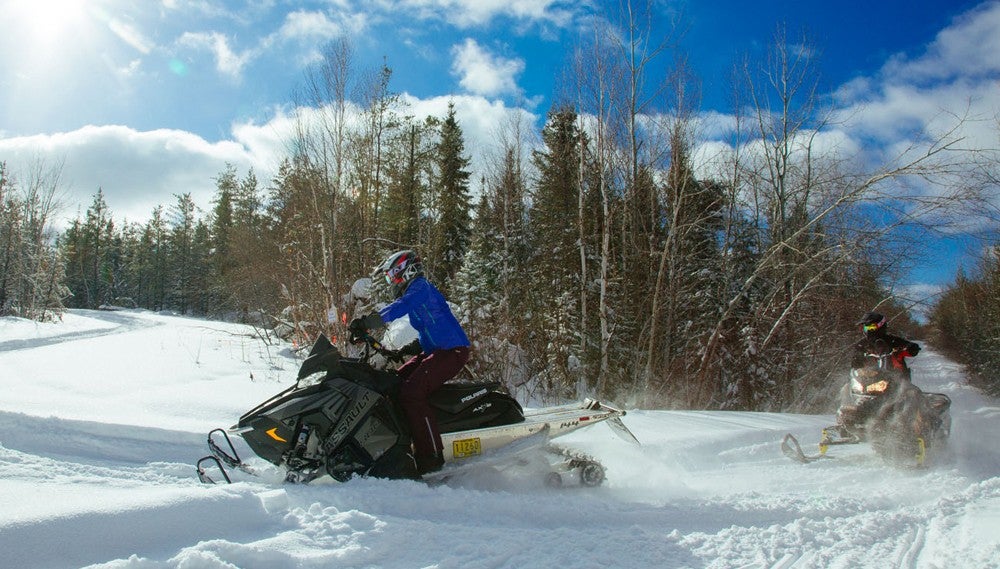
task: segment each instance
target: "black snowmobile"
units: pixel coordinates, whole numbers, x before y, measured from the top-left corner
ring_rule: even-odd
[[[825,456],[830,446],[869,442],[876,453],[888,463],[899,466],[923,466],[929,453],[935,453],[943,448],[949,436],[951,425],[950,410],[951,400],[946,394],[924,392],[910,382],[908,370],[894,368],[891,363],[892,353],[867,353],[863,365],[851,369],[849,382],[841,391],[836,424],[824,429],[819,444],[819,454],[810,456],[804,454],[794,436],[787,434],[782,442],[782,449],[787,456],[799,462],[808,462]]]
[[[374,368],[372,364],[374,354],[397,362],[404,354],[385,348],[375,339],[367,335],[361,358],[346,358],[321,334],[298,371],[297,383],[246,413],[227,431],[218,428],[209,433],[208,444],[213,454],[198,461],[198,472],[202,482],[213,482],[209,473],[218,469],[227,482],[231,480],[223,465],[252,473],[254,468],[241,460],[228,435],[239,434],[256,455],[283,469],[285,482],[306,483],[326,475],[342,482],[359,475],[395,479],[418,478],[412,457],[406,421],[397,399],[400,381],[393,372]],[[547,443],[552,438],[605,420],[626,440],[636,441],[620,419],[625,412],[589,399],[579,404],[542,409],[525,414],[520,404],[498,383],[448,382],[431,396],[443,437],[445,465],[442,471],[425,476],[429,481],[454,472],[466,462],[474,464],[481,457],[502,458],[505,448],[544,448],[562,459],[546,473],[548,485],[560,485],[566,472],[573,472],[579,484],[597,486],[604,480],[604,470],[595,460],[556,449]]]

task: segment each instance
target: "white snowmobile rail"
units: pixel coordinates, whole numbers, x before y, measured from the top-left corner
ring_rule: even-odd
[[[524,412],[524,421],[513,424],[442,434],[444,457],[446,463],[472,457],[510,444],[517,440],[534,435],[548,428],[547,439],[554,439],[585,427],[607,421],[613,432],[622,439],[632,444],[639,445],[639,441],[620,419],[627,412],[603,404],[596,400],[587,399],[580,403],[537,409]]]

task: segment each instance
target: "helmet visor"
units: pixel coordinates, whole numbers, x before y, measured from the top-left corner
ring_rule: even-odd
[[[872,332],[876,331],[881,327],[881,323],[870,323],[862,325],[863,331],[868,332]]]

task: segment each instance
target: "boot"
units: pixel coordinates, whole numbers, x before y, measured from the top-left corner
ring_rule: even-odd
[[[420,476],[421,475],[440,470],[443,467],[444,461],[440,456],[434,455],[419,455],[415,457],[417,472]]]

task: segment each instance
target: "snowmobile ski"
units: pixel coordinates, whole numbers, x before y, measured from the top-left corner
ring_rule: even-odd
[[[803,451],[798,441],[791,433],[785,435],[781,442],[781,450],[785,456],[792,460],[803,464],[807,464],[824,458],[828,458],[825,453],[825,448],[821,447],[821,451],[817,454],[811,455],[806,455]]]
[[[218,470],[227,483],[233,483],[225,467],[240,470],[248,474],[257,475],[255,471],[241,460],[227,432],[219,427],[209,432],[207,442],[209,448],[212,454],[199,459],[197,466],[199,480],[204,483],[216,484],[214,480],[209,473],[210,469]],[[228,447],[227,451],[216,440],[216,436],[220,437]]]
[[[228,484],[233,483],[219,459],[214,456],[206,456],[198,460],[196,466],[199,480],[203,483],[210,484],[216,484],[215,480],[210,473],[211,469],[217,471]]]
[[[797,462],[804,463],[809,463],[817,460],[833,458],[827,454],[828,448],[834,446],[858,444],[864,441],[856,435],[840,436],[834,439],[830,434],[831,429],[840,433],[838,426],[831,426],[822,430],[821,437],[818,445],[819,453],[812,455],[808,455],[803,452],[797,439],[791,434],[786,434],[781,443],[781,448],[785,456]]]

